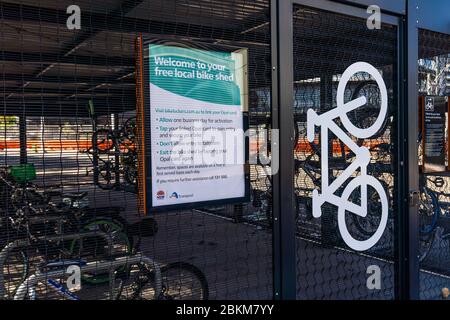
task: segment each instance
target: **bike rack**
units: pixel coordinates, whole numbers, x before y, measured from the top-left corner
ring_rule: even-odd
[[[162,286],[161,271],[158,265],[151,259],[145,256],[139,255],[132,256],[126,256],[117,258],[111,261],[100,262],[96,261],[88,263],[84,266],[80,266],[81,272],[104,270],[112,271],[118,267],[131,264],[142,263],[152,265],[155,271],[155,297],[159,296],[162,290]],[[14,300],[23,300],[27,292],[34,293],[37,283],[50,277],[60,277],[66,275],[66,270],[64,269],[57,270],[43,273],[38,272],[28,277],[18,288],[14,297]],[[110,282],[111,288],[113,288],[114,282],[114,278],[110,276]],[[113,290],[110,291],[110,299],[113,299]]]
[[[4,281],[4,265],[6,260],[8,256],[11,251],[17,248],[24,247],[32,245],[32,241],[28,239],[20,239],[12,242],[8,244],[4,247],[0,253],[0,299],[5,298],[5,293],[6,291]],[[54,241],[75,240],[95,236],[100,236],[104,238],[107,242],[109,247],[112,248],[112,241],[110,237],[106,233],[97,231],[93,231],[89,232],[83,232],[76,234],[63,235],[46,237],[38,237],[37,240],[40,241]]]

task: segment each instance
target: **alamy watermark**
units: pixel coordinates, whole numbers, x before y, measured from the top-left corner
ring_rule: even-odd
[[[66,270],[66,274],[68,274],[69,275],[66,281],[66,285],[69,290],[73,292],[73,291],[77,291],[81,290],[81,268],[77,265],[70,265]]]
[[[367,20],[366,24],[368,29],[372,30],[377,29],[381,29],[381,10],[379,6],[375,5],[371,5],[367,8],[366,12],[371,15],[367,18]]]
[[[279,167],[279,155],[278,151],[279,139],[279,130],[275,129],[250,129],[245,131],[241,129],[232,129],[216,128],[208,126],[204,126],[202,122],[196,122],[189,130],[183,129],[166,127],[169,131],[170,143],[164,142],[164,146],[168,146],[169,148],[159,152],[158,156],[161,163],[176,165],[193,165],[218,166],[243,165],[247,163],[253,165],[271,166],[271,174],[277,174]],[[164,131],[164,127],[158,127]]]
[[[66,12],[66,13],[70,15],[67,19],[66,21],[66,25],[69,30],[80,30],[81,28],[81,10],[79,6],[77,5],[71,5],[67,7]]]
[[[371,290],[380,290],[381,288],[381,270],[379,266],[377,265],[369,265],[366,272],[368,276],[366,284],[368,289]]]

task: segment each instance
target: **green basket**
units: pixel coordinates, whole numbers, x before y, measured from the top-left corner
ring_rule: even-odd
[[[20,183],[25,183],[36,179],[36,170],[33,164],[21,164],[23,165],[10,166],[8,171],[10,176],[15,182]]]

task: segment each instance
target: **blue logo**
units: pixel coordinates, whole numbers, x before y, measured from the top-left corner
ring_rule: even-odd
[[[172,199],[178,199],[179,197],[177,193],[175,192],[173,192],[170,197]]]

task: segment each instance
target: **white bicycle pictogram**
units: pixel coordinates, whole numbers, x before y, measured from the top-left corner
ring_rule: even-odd
[[[388,103],[388,98],[386,86],[381,75],[376,68],[366,62],[356,62],[347,68],[342,75],[337,90],[337,107],[319,116],[312,108],[307,111],[307,138],[309,142],[313,142],[315,138],[315,126],[321,127],[321,194],[317,189],[313,190],[313,216],[317,218],[322,215],[322,205],[327,202],[333,204],[338,207],[338,227],[343,240],[351,248],[357,251],[365,251],[374,246],[382,237],[388,221],[388,201],[386,193],[381,183],[374,177],[367,174],[367,167],[371,159],[371,154],[367,147],[359,146],[335,123],[335,119],[340,118],[342,124],[347,131],[356,138],[363,139],[375,135],[382,126],[387,113]],[[380,110],[378,117],[369,128],[358,128],[349,120],[347,113],[367,104],[367,99],[363,96],[348,102],[344,101],[344,95],[347,84],[352,77],[361,72],[369,73],[378,85],[381,97]],[[347,211],[364,218],[368,216],[368,186],[370,186],[378,193],[381,204],[381,216],[378,228],[368,239],[362,240],[355,239],[350,233],[347,226],[345,216]],[[328,137],[329,130],[348,147],[355,155],[354,161],[338,176],[329,184],[328,150],[329,146]],[[361,200],[359,205],[348,200],[357,187],[360,187]],[[352,179],[345,187],[340,197],[334,194],[348,179]],[[360,174],[352,178],[359,167]]]

